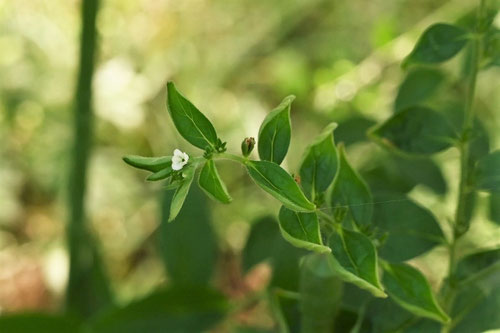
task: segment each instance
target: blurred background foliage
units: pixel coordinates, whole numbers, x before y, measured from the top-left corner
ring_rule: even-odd
[[[397,0],[392,1],[258,0],[104,0],[97,17],[98,49],[93,85],[95,118],[94,143],[88,174],[86,204],[87,216],[118,304],[124,304],[172,281],[189,281],[164,271],[164,258],[168,272],[187,259],[201,263],[191,278],[214,273],[215,284],[235,299],[269,274],[264,268],[258,277],[245,275],[249,258],[239,269],[240,256],[253,221],[278,211],[279,204],[254,186],[243,171],[226,164],[219,169],[235,201],[228,207],[212,202],[187,204],[180,219],[210,223],[199,227],[207,229],[199,235],[179,220],[157,231],[166,206],[162,185],[144,182],[145,174],[126,166],[120,158],[127,153],[147,156],[170,155],[175,147],[197,155],[176,132],[165,108],[165,82],[171,79],[212,120],[229,150],[237,152],[242,138],[257,135],[259,125],[267,113],[288,93],[298,96],[292,107],[292,146],[284,167],[296,173],[304,148],[328,122],[337,121],[336,142],[346,142],[351,162],[364,174],[375,193],[383,187],[398,188],[434,212],[446,232],[450,230],[447,223],[453,215],[458,175],[457,151],[449,150],[436,156],[433,161],[397,161],[365,138],[366,129],[391,114],[405,98],[395,98],[405,74],[398,64],[411,49],[421,31],[431,23],[445,20],[466,25],[475,1]],[[67,217],[68,173],[72,136],[72,105],[77,71],[80,28],[80,1],[0,1],[0,310],[5,313],[28,310],[56,311],[63,301],[68,274],[68,260],[64,230]],[[462,56],[447,63],[442,71],[413,74],[432,77],[436,87],[414,98],[460,118],[464,86],[460,83]],[[477,109],[489,138],[490,150],[500,148],[499,67],[481,73],[477,91]],[[487,198],[480,196],[473,213],[474,222],[467,241],[470,251],[499,244],[500,231],[487,217]],[[446,268],[440,261],[445,252],[439,250],[414,260],[436,287]],[[264,327],[272,321],[264,309],[256,318]],[[187,246],[175,253],[184,241],[199,244],[199,252]],[[251,314],[237,320],[253,321]],[[202,236],[214,234],[214,241]]]

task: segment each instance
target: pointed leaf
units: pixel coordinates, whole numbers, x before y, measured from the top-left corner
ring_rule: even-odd
[[[290,142],[291,136],[290,106],[296,96],[291,95],[286,97],[280,104],[267,115],[259,130],[258,143],[258,150],[261,160],[271,161],[280,165],[287,153]]]
[[[294,246],[299,247],[318,252],[331,252],[330,248],[323,245],[320,232],[319,223],[316,213],[303,213],[290,210],[283,206],[282,206],[279,213],[279,224],[281,233],[284,238]]]
[[[383,263],[384,272],[383,277],[383,282],[387,292],[392,299],[398,304],[407,310],[418,316],[422,316],[442,322],[448,322],[450,319],[439,306],[435,298],[428,282],[424,275],[418,270],[407,264],[397,264]]]
[[[385,194],[377,196],[374,214],[374,222],[382,231],[387,232],[387,237],[379,250],[380,256],[391,261],[405,261],[411,259],[428,251],[436,246],[444,243],[444,235],[437,221],[430,211],[420,206],[404,195]]]
[[[189,191],[184,204],[192,209],[182,209],[176,219],[175,223],[168,223],[171,202],[173,198],[173,191],[165,191],[161,202],[162,212],[161,223],[158,235],[159,252],[166,268],[169,283],[178,286],[182,286],[187,288],[195,286],[205,286],[210,282],[217,261],[217,242],[215,232],[212,226],[211,214],[207,206],[207,198],[200,189],[194,187]]]
[[[133,155],[128,155],[123,157],[123,160],[128,164],[136,168],[150,171],[155,173],[170,166],[171,166],[171,156],[153,157],[145,157]]]
[[[368,291],[376,297],[386,297],[378,277],[378,261],[375,248],[370,240],[363,234],[353,231],[345,229],[339,229],[340,233],[333,233],[328,242],[332,252],[332,266],[342,280],[352,283],[359,287]]]
[[[330,199],[331,205],[334,210],[348,208],[351,217],[358,227],[364,228],[370,225],[372,217],[373,207],[371,192],[361,177],[351,166],[347,160],[344,147],[340,144],[338,151],[338,156],[339,166],[333,184]]]
[[[183,205],[192,183],[194,176],[195,171],[193,167],[187,167],[183,172],[183,179],[180,183],[179,187],[176,190],[172,199],[170,209],[169,217],[168,221],[170,222],[174,220],[180,211]]]
[[[418,68],[408,73],[408,74],[400,86],[396,97],[394,109],[398,112],[412,106],[420,105],[428,98],[433,95],[444,79],[443,73],[435,69],[425,68]]]
[[[167,82],[167,109],[177,129],[181,136],[193,145],[201,149],[205,149],[207,147],[215,147],[217,140],[217,133],[211,122],[187,99],[181,94],[177,90],[173,82]]]
[[[316,206],[308,200],[292,177],[282,168],[278,165],[274,163],[266,161],[250,161],[246,164],[248,173],[251,177],[262,189],[270,194],[283,203],[289,209],[300,212],[312,212],[315,210]]]
[[[475,172],[475,179],[476,187],[481,190],[487,191],[493,193],[500,193],[500,150],[496,150],[480,159],[477,164]]]
[[[200,173],[198,184],[204,190],[207,195],[213,199],[221,202],[226,204],[231,203],[232,199],[228,193],[225,185],[221,179],[216,168],[215,164],[213,160],[207,160]]]
[[[467,31],[459,27],[448,24],[439,23],[431,26],[426,30],[424,32],[417,42],[415,47],[403,62],[403,66],[410,64],[426,64],[439,63],[448,60],[457,54],[467,43]]]
[[[370,137],[378,143],[388,148],[395,149],[408,154],[427,155],[439,152],[451,147],[456,136],[453,128],[446,119],[440,114],[426,107],[418,106],[414,106],[401,111],[393,116],[383,123],[371,129],[369,133]]]
[[[330,185],[333,180],[337,170],[337,156],[336,149],[334,144],[333,131],[337,126],[337,123],[332,123],[325,128],[325,129],[306,150],[305,155],[300,168],[301,183],[306,193],[310,198],[314,198],[326,190]]]
[[[172,175],[173,171],[173,170],[170,164],[169,166],[166,167],[166,168],[154,173],[150,175],[145,179],[148,181],[156,181],[165,179]]]

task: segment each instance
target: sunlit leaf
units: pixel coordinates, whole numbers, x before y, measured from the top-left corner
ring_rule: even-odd
[[[500,193],[500,150],[496,150],[480,159],[477,164],[475,172],[475,182],[478,189],[494,193]]]
[[[344,209],[348,208],[349,213],[353,220],[359,227],[364,228],[371,224],[373,208],[372,197],[369,189],[361,177],[351,166],[347,160],[343,144],[338,147],[338,169],[332,187],[330,199],[331,205],[333,210],[340,209]]]
[[[448,60],[457,54],[467,43],[467,31],[459,27],[449,24],[439,23],[431,26],[425,30],[417,42],[414,48],[403,62],[403,66],[406,66],[410,64],[426,64],[439,63]]]
[[[278,165],[274,163],[266,161],[249,161],[246,165],[249,174],[256,184],[260,186],[263,190],[267,192],[283,203],[289,209],[300,212],[311,212],[315,210],[316,206],[308,200],[292,177],[282,168]]]
[[[216,168],[215,164],[213,160],[207,160],[200,173],[198,182],[200,187],[204,190],[207,195],[213,199],[219,201],[223,203],[231,203],[232,199],[229,194],[225,185],[221,179]]]
[[[176,190],[172,199],[170,209],[169,217],[168,221],[170,222],[174,220],[179,213],[183,205],[192,183],[194,176],[195,171],[193,167],[188,167],[183,170],[183,178]]]
[[[342,228],[339,233],[332,234],[328,243],[332,250],[331,261],[332,267],[338,276],[343,280],[354,284],[359,287],[368,291],[377,297],[386,297],[378,277],[378,262],[376,250],[369,238],[360,233]]]
[[[259,130],[258,141],[258,150],[261,160],[271,161],[280,165],[286,155],[290,143],[291,135],[290,106],[295,98],[296,97],[292,95],[287,97],[274,109],[267,115]]]
[[[300,288],[301,331],[302,332],[330,332],[334,322],[335,314],[340,304],[342,288],[342,282],[333,268],[331,262],[331,255],[327,254],[312,254],[305,257],[301,265]]]
[[[385,194],[376,196],[377,203],[374,210],[374,223],[382,231],[387,233],[387,237],[379,250],[380,256],[391,261],[405,261],[427,252],[436,246],[444,243],[444,235],[437,221],[430,211],[422,207],[404,195]]]
[[[410,154],[427,155],[439,152],[451,147],[456,136],[453,128],[446,119],[440,114],[426,107],[414,106],[401,111],[390,118],[383,123],[371,129],[369,135],[373,139],[378,143],[386,147]]]
[[[337,126],[337,123],[330,123],[324,130],[306,150],[300,169],[301,184],[305,192],[310,198],[314,198],[327,189],[333,180],[337,170],[337,152],[334,144],[333,131]]]
[[[128,155],[123,157],[123,160],[128,164],[136,168],[150,171],[155,173],[161,170],[171,166],[171,156],[153,157],[145,157],[133,155]]]
[[[424,275],[419,271],[411,266],[403,263],[399,264],[383,263],[384,270],[383,279],[383,283],[389,296],[398,304],[407,310],[418,316],[426,317],[432,319],[442,322],[448,322],[450,319],[439,306],[435,298],[428,282]]]
[[[418,68],[408,73],[408,74],[400,86],[396,97],[394,106],[395,112],[398,112],[412,106],[418,105],[422,105],[426,99],[433,95],[444,79],[444,74],[437,70],[428,68]]]
[[[168,223],[171,202],[173,198],[173,191],[166,191],[161,203],[162,211],[161,223],[158,236],[160,254],[166,267],[169,282],[176,286],[199,286],[209,284],[217,259],[217,240],[211,224],[211,215],[206,202],[206,197],[199,188],[193,187],[187,195],[185,205],[191,208],[181,210],[174,223]]]
[[[201,149],[205,149],[207,147],[215,147],[217,143],[217,133],[211,122],[187,99],[181,94],[177,90],[173,82],[167,82],[167,107],[170,115],[177,129],[181,136],[193,145]]]
[[[282,206],[279,213],[279,224],[281,233],[286,240],[295,246],[318,252],[329,252],[331,251],[329,247],[323,245],[321,237],[318,218],[316,213],[305,213],[292,211],[283,206]]]

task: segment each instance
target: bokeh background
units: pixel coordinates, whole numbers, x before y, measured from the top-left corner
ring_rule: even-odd
[[[365,138],[366,129],[391,114],[397,89],[404,76],[400,63],[425,27],[437,21],[466,22],[476,3],[468,0],[358,0],[340,1],[318,0],[102,0],[97,19],[98,47],[93,85],[95,121],[85,203],[88,224],[95,238],[118,303],[122,304],[142,296],[169,280],[152,239],[162,216],[162,184],[145,182],[145,173],[128,167],[121,159],[126,153],[148,156],[170,155],[175,147],[194,155],[200,154],[177,134],[165,108],[165,84],[169,79],[210,118],[231,152],[238,152],[241,140],[247,136],[256,136],[264,116],[288,94],[298,96],[292,107],[293,136],[290,151],[284,165],[290,172],[296,172],[304,148],[322,128],[332,121],[340,123],[335,140],[347,143],[350,159],[357,168],[368,170],[385,157],[384,152]],[[68,220],[68,181],[73,135],[73,118],[80,35],[80,2],[73,0],[50,0],[10,1],[0,1],[0,311],[6,313],[28,310],[56,311],[62,306],[68,275],[68,255],[64,231]],[[235,201],[227,207],[210,201],[208,205],[218,245],[218,276],[239,276],[230,262],[237,259],[246,240],[252,221],[265,214],[276,214],[280,205],[250,183],[243,169],[224,163],[219,169]],[[433,210],[446,231],[453,212],[456,193],[458,154],[454,149],[435,156],[446,181],[442,190],[434,191],[419,185],[409,193],[412,198]],[[490,149],[500,148],[499,68],[481,72],[477,90],[477,106],[490,138]],[[470,249],[499,245],[500,231],[486,216],[486,196],[479,197],[470,238]],[[459,79],[461,57],[444,65],[445,84],[455,88],[439,90],[435,103],[451,110],[461,103]],[[446,251],[439,250],[417,259],[418,264],[435,285],[446,269],[439,261]]]

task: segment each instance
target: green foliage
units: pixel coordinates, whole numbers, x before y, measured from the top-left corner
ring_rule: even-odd
[[[218,137],[215,129],[210,121],[187,99],[178,92],[173,82],[167,82],[167,107],[170,115],[177,129],[183,138],[193,145],[203,150],[209,147],[215,149]]]
[[[427,280],[421,272],[407,264],[397,264],[383,263],[384,270],[383,279],[383,283],[389,296],[399,305],[418,316],[422,316],[442,322],[448,322],[450,319],[439,306],[435,298]]]
[[[378,263],[376,250],[369,238],[360,233],[344,229],[339,229],[338,232],[331,235],[328,243],[332,251],[332,256],[330,262],[333,269],[340,278],[345,281],[353,284],[372,293],[376,297],[386,297],[378,277]]]
[[[165,191],[164,196],[161,201],[161,223],[158,236],[159,250],[167,271],[171,283],[176,286],[203,286],[209,283],[215,266],[217,255],[217,244],[215,234],[211,224],[210,212],[207,206],[206,199],[201,190],[194,188],[187,195],[185,204],[196,209],[183,209],[177,217],[175,223],[167,223],[170,215],[171,204],[174,195],[172,191]]]
[[[481,276],[486,272],[500,270],[500,248],[498,249],[490,249],[477,252],[466,256],[459,261],[457,265],[454,278],[460,281],[463,281],[469,279],[474,279],[475,274]]]
[[[206,192],[208,196],[215,200],[219,201],[226,204],[231,203],[232,199],[229,194],[225,185],[221,179],[216,168],[215,164],[213,160],[207,160],[205,164],[201,170],[198,183],[200,187]]]
[[[289,209],[300,212],[311,212],[315,210],[315,205],[308,200],[292,177],[283,169],[275,163],[266,161],[250,161],[246,163],[247,170],[251,178],[265,191],[270,194],[283,203]]]
[[[330,123],[306,150],[304,158],[300,167],[301,184],[306,194],[314,201],[314,199],[320,197],[323,193],[330,185],[333,180],[337,170],[337,153],[334,143],[333,132],[337,125],[336,123]]]
[[[330,202],[335,215],[335,211],[348,209],[349,215],[357,226],[363,229],[368,227],[371,223],[373,209],[371,192],[361,177],[351,166],[347,160],[344,147],[341,144],[338,149],[338,169],[331,189]]]
[[[321,238],[319,223],[316,213],[305,213],[292,211],[283,206],[282,206],[279,213],[279,225],[282,236],[293,245],[302,248],[318,252],[329,252],[331,251],[329,247],[323,245]]]
[[[371,138],[383,146],[409,154],[426,155],[437,153],[451,147],[456,137],[454,130],[447,120],[439,113],[427,107],[413,106],[399,112],[387,120],[382,124],[371,129],[370,134]]]
[[[171,161],[172,157],[171,156],[153,157],[145,157],[133,155],[128,155],[123,157],[123,160],[128,164],[136,168],[146,170],[151,172],[156,173],[166,168],[170,167],[172,163]]]
[[[0,332],[5,333],[43,333],[66,332],[76,332],[74,333],[84,332],[84,330],[80,323],[72,318],[63,316],[57,316],[39,313],[21,313],[23,314],[4,315],[0,317]]]
[[[475,184],[478,189],[490,192],[500,193],[500,149],[485,156],[478,161],[475,172]]]
[[[395,113],[413,106],[420,105],[433,95],[444,80],[444,74],[438,70],[429,68],[417,68],[409,72],[400,86],[395,101],[394,107]]]
[[[188,193],[195,175],[195,169],[192,167],[187,167],[182,173],[183,177],[173,196],[171,203],[168,221],[170,222],[174,220],[179,213],[183,205]]]
[[[467,31],[459,27],[449,24],[439,23],[431,26],[424,32],[417,42],[415,47],[403,62],[403,67],[412,64],[431,64],[443,62],[455,56],[467,43]]]
[[[290,110],[291,104],[296,97],[292,95],[287,97],[274,109],[267,115],[259,130],[258,139],[258,149],[259,155],[262,160],[273,162],[279,165],[285,157],[291,140],[291,131]]]
[[[489,199],[489,216],[490,220],[499,225],[500,225],[500,194],[496,193],[491,193]]]

